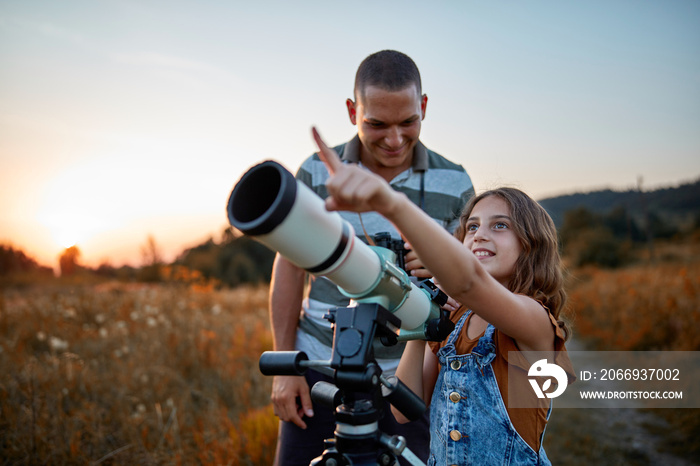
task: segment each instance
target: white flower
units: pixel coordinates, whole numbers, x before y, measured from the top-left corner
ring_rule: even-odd
[[[56,352],[69,350],[68,349],[69,345],[68,346],[68,342],[57,337],[50,337],[49,340],[49,345],[52,350]]]
[[[140,419],[146,411],[146,406],[141,403],[139,403],[136,407],[135,411],[136,412],[132,413],[132,418]]]

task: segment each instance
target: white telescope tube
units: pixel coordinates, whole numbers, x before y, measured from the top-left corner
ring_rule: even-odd
[[[386,278],[386,264],[374,250],[356,238],[352,226],[337,213],[326,211],[323,200],[278,163],[273,161],[266,161],[249,169],[241,178],[234,188],[229,199],[227,210],[230,224],[281,255],[294,264],[314,275],[327,277],[348,296],[356,300],[372,296],[376,287],[381,294],[400,295],[400,299],[390,299],[388,310],[402,320],[401,329],[414,329],[425,323],[431,312],[431,299],[412,283],[407,289],[395,278]]]

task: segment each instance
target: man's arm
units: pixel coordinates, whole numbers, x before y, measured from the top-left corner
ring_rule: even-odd
[[[269,298],[270,316],[274,351],[291,351],[295,349],[296,334],[303,297],[305,275],[304,271],[277,254],[274,263]],[[306,423],[302,420],[302,415],[312,416],[313,412],[308,385],[304,377],[296,376],[274,376],[271,398],[275,413],[281,420],[292,422],[302,428],[306,428]],[[297,401],[299,398],[300,406]]]

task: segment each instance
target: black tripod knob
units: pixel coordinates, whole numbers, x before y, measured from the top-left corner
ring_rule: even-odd
[[[259,366],[261,373],[268,376],[283,375],[300,376],[306,374],[307,366],[303,363],[309,360],[305,352],[295,351],[265,351],[261,356],[259,360]]]

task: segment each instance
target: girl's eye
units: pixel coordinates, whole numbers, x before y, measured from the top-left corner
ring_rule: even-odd
[[[499,222],[494,225],[495,230],[496,229],[507,229],[508,227],[509,226],[505,223],[503,222]]]
[[[478,225],[474,224],[471,224],[467,225],[467,231],[470,232],[474,232],[478,229]]]

